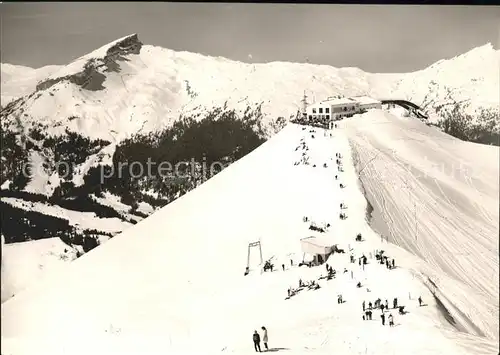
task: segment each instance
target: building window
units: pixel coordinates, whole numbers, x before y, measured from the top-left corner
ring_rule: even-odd
[[[309,119],[312,119],[314,117],[311,115],[309,115]]]
[[[326,115],[326,119],[329,120],[330,119],[330,115]]]
[[[314,113],[316,113],[316,108],[313,108],[312,111]]]
[[[329,113],[329,108],[325,108],[325,113]]]
[[[320,106],[319,111],[320,114],[323,113],[323,107],[322,109]]]
[[[346,111],[347,111],[347,107],[344,107],[343,110]]]

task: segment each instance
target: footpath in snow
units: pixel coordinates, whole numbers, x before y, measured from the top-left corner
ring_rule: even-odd
[[[266,325],[271,350],[291,354],[317,353],[362,354],[489,354],[498,352],[495,342],[456,331],[417,271],[417,257],[385,241],[368,226],[366,200],[359,186],[348,137],[341,128],[332,131],[295,125],[289,125],[263,145],[199,187],[69,265],[65,271],[46,279],[2,304],[2,355],[54,354],[73,353],[140,354],[253,353],[252,333]],[[299,239],[314,236],[331,242],[344,252],[333,253],[325,264],[316,267],[298,266],[303,260]],[[248,243],[260,241],[264,260],[272,260],[274,271],[261,272],[260,258],[252,251],[249,275],[244,276],[247,261]],[[391,264],[395,261],[395,269],[376,259],[381,250]],[[395,298],[404,312],[392,306]],[[378,299],[382,305],[389,305],[389,310],[378,308]],[[325,232],[310,229],[312,223]],[[388,326],[390,313],[395,325]],[[320,288],[309,287],[313,280]],[[326,264],[332,270],[329,280]],[[363,240],[355,241],[359,233]],[[382,325],[382,313],[387,321]]]

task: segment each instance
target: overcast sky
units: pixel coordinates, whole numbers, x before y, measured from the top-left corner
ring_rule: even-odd
[[[500,39],[500,6],[435,6],[303,4],[185,3],[110,3],[34,3],[1,3],[1,62],[38,67],[51,64],[65,64],[117,38],[137,32],[143,44],[156,45],[176,50],[184,50],[249,62],[290,61],[304,62],[308,58],[311,63],[332,65],[337,67],[354,66],[372,72],[405,72],[421,69],[441,59],[452,57],[489,42],[498,50]]]

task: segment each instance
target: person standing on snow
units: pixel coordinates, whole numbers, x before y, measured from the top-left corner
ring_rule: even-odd
[[[388,318],[389,324],[389,326],[391,327],[395,326],[394,325],[393,315],[391,314],[390,313]]]
[[[261,352],[260,343],[260,336],[257,331],[258,330],[255,330],[253,336],[254,347],[256,352]]]
[[[268,347],[268,335],[266,327],[262,326],[261,328],[263,331],[263,335],[262,340],[264,344],[266,351],[269,350]]]

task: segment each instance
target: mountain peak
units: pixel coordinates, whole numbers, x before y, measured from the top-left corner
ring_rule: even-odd
[[[142,44],[139,39],[137,34],[131,34],[104,45],[96,50],[77,59],[54,73],[45,80],[39,83],[36,88],[38,90],[44,90],[64,80],[67,80],[88,90],[94,91],[103,89],[102,83],[105,81],[105,72],[118,72],[120,69],[118,62],[124,60],[125,55],[135,54],[139,54]]]

